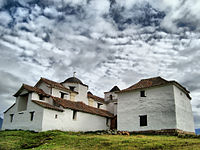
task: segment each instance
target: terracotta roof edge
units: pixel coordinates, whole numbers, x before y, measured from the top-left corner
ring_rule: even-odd
[[[31,101],[40,106],[44,108],[49,109],[55,110],[63,112],[64,110],[58,107],[52,105],[46,102],[41,101],[37,100],[31,100]],[[50,107],[42,105],[43,104],[39,104],[39,103],[43,103],[49,105]],[[53,108],[50,108],[51,107]]]

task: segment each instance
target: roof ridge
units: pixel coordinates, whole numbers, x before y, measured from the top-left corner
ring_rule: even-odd
[[[40,81],[42,81],[49,85],[53,86],[54,87],[60,88],[68,91],[69,92],[78,93],[78,92],[70,90],[70,89],[64,86],[60,83],[46,78],[42,77],[41,77],[39,81],[38,81],[35,86],[39,85],[37,84],[41,82]]]
[[[43,79],[53,82],[60,84],[62,83],[60,83],[55,81],[42,77],[40,78]]]
[[[47,96],[48,96],[50,95],[46,93],[40,88],[33,86],[23,83],[19,90],[13,95],[13,96],[17,97],[15,96],[19,96],[17,95],[22,91],[20,90],[25,89],[32,92],[37,92],[35,93],[41,94]]]
[[[165,79],[160,76],[155,76],[157,77],[145,78],[147,79],[142,79],[139,81],[149,80],[159,78],[166,81],[169,81]]]

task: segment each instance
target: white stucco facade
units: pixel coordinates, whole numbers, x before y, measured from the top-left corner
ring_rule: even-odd
[[[146,97],[140,97],[140,90],[132,91],[124,93],[118,95],[118,129],[120,130],[133,131],[154,130],[167,129],[172,129],[176,128],[175,109],[174,99],[173,92],[173,86],[165,86],[163,87],[146,89]],[[140,127],[140,116],[143,115],[147,115],[147,126]]]
[[[16,101],[16,104],[14,106],[5,113],[4,114],[4,118],[2,128],[2,130],[9,129],[14,129],[29,130],[40,131],[42,130],[42,126],[43,116],[44,109],[31,101],[32,97],[32,96],[31,92],[29,95],[27,108],[25,111],[21,111],[19,112],[17,108],[18,106]],[[31,116],[30,112],[34,112],[34,117],[32,121],[31,120]],[[11,114],[13,114],[13,119],[11,123],[11,120]]]
[[[107,102],[106,109],[115,115],[117,115],[117,111],[118,99],[118,94],[115,93],[117,92],[106,92],[104,98],[105,96],[105,101]]]
[[[175,101],[176,117],[177,129],[184,130],[182,131],[194,132],[195,128],[194,130],[194,121],[192,112],[192,108],[190,103],[190,99],[188,98],[186,94],[177,87],[173,85],[174,95]]]
[[[90,131],[105,130],[109,128],[110,124],[110,120],[108,117],[95,114],[92,114],[87,112],[64,108],[61,105],[60,108],[64,111],[59,111],[46,108],[40,106],[31,100],[34,100],[54,106],[54,102],[52,98],[48,96],[41,99],[40,94],[35,92],[31,92],[25,89],[19,92],[21,93],[16,97],[16,102],[14,106],[8,109],[4,114],[4,119],[2,127],[2,130],[11,130],[15,129],[20,130],[25,130],[44,131],[51,130],[74,131]],[[37,86],[37,88],[42,89],[45,93],[53,96],[54,97],[61,98],[61,93],[66,93],[62,99],[68,101],[71,99],[70,94],[74,92],[67,92],[64,90],[54,87],[52,87],[47,84],[41,81]],[[65,87],[74,86],[75,88],[75,92],[74,97],[73,102],[79,102],[88,103],[87,91],[88,87],[80,84],[67,83],[69,84],[65,84]],[[94,100],[93,107],[97,109],[97,102],[98,101]],[[73,119],[73,111],[76,111],[76,119]],[[99,108],[107,110],[105,104]],[[35,112],[32,120],[31,119],[31,112]],[[12,122],[11,119],[11,115],[13,115]],[[25,96],[28,95],[28,98]]]
[[[88,92],[88,86],[84,84],[79,80],[73,78],[72,82],[77,81],[77,83],[66,82],[58,83],[55,85],[48,85],[56,82],[47,80],[46,78],[44,83],[41,78],[36,87],[32,87],[24,84],[15,95],[16,99],[15,105],[7,110],[4,114],[4,119],[2,127],[2,130],[9,129],[33,130],[36,131],[59,130],[66,131],[90,131],[105,130],[111,128],[116,128],[120,131],[144,131],[170,129],[177,129],[188,132],[194,132],[194,123],[189,93],[186,89],[176,82],[169,82],[159,77],[143,80],[132,86],[136,89],[130,90],[130,88],[121,91],[116,86],[109,91],[111,92],[105,92],[104,99],[94,95],[90,92]],[[156,84],[156,86],[149,86],[152,84]],[[146,85],[149,88],[144,88]]]
[[[4,115],[4,119],[3,123],[2,130],[8,129],[10,130],[15,129],[26,130],[43,131],[52,130],[73,131],[88,131],[105,130],[109,128],[110,120],[105,117],[88,113],[77,111],[76,118],[74,121],[73,116],[73,110],[69,109],[64,109],[64,112],[62,112],[54,110],[46,109],[32,102],[31,99],[41,101],[36,93],[30,93],[29,96],[27,108],[25,111],[20,111],[19,113],[17,109],[18,105],[17,106],[18,99],[15,105],[7,111]],[[30,119],[30,112],[34,112],[34,117],[32,121]],[[11,114],[14,114],[12,122],[11,121]]]
[[[75,120],[73,120],[73,110],[69,109],[65,109],[65,111],[63,112],[57,112],[52,110],[46,109],[45,108],[44,113],[42,128],[43,131],[52,130],[72,131],[90,131],[105,130],[109,128],[109,124],[107,124],[106,119],[107,118],[103,117],[87,113],[79,112],[78,111],[76,115],[77,115]],[[55,115],[57,115],[57,118],[55,118]]]
[[[118,94],[118,113],[117,111],[118,119],[118,130],[133,131],[161,130],[164,129],[178,129],[190,132],[194,132],[194,124],[191,107],[190,100],[185,96],[183,91],[182,93],[184,98],[180,98],[180,90],[176,86],[172,85],[164,85],[166,86],[161,86],[144,89],[145,91],[146,97],[140,97],[140,90],[136,90]],[[140,116],[144,116],[142,115],[147,115],[147,126],[140,126]]]

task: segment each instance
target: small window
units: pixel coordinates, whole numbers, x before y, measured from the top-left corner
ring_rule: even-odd
[[[140,97],[146,97],[145,92],[146,91],[140,91]]]
[[[111,94],[110,96],[110,100],[113,100],[113,96]]]
[[[58,115],[56,113],[55,115],[55,119],[57,119]]]
[[[76,120],[77,118],[77,111],[75,110],[73,110],[73,120]]]
[[[30,121],[33,121],[34,117],[34,112],[30,112]]]
[[[61,95],[61,98],[64,99],[65,95],[69,95],[67,93],[61,92],[60,91]]]
[[[39,100],[44,100],[44,96],[43,95],[39,95]]]
[[[140,126],[147,126],[147,115],[142,115],[144,116],[140,116]]]
[[[97,108],[101,108],[99,107],[104,104],[98,103],[97,103]]]
[[[61,97],[63,100],[65,93],[61,92],[60,92],[61,93]]]
[[[74,91],[75,87],[73,86],[69,86],[70,90],[73,91]]]
[[[10,114],[10,122],[14,122],[13,121],[14,114]]]

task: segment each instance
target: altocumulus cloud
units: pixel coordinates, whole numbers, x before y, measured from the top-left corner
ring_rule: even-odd
[[[89,85],[91,91],[103,97],[103,92],[109,90],[113,85],[117,85],[121,88],[127,87],[141,79],[154,76],[161,76],[167,79],[174,79],[188,88],[191,92],[193,109],[196,128],[200,126],[200,99],[200,77],[200,60],[200,19],[199,12],[200,2],[197,0],[175,0],[171,1],[165,0],[96,0],[45,0],[41,1],[35,0],[0,0],[0,101],[1,99],[0,111],[1,115],[14,101],[12,94],[20,87],[22,82],[33,85],[42,76],[57,81],[62,81],[72,75],[73,70],[77,72],[77,76],[85,83]]]

